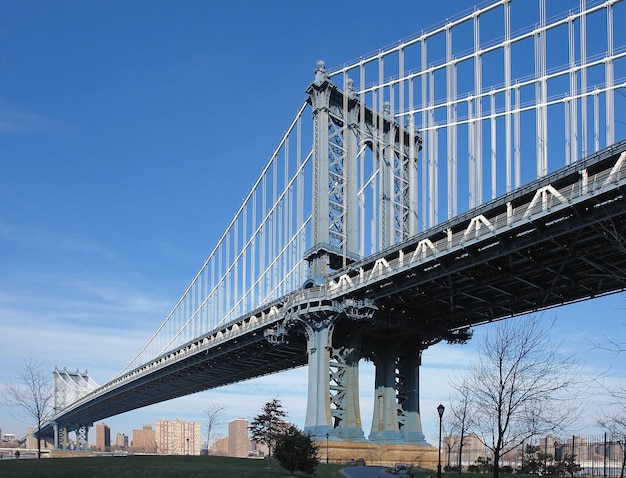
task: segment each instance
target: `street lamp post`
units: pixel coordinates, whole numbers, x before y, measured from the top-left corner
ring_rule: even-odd
[[[329,461],[329,444],[328,442],[329,438],[329,433],[326,433],[326,462],[328,465]]]
[[[441,403],[437,408],[437,410],[439,417],[439,436],[438,455],[437,478],[441,478],[441,450],[442,428],[442,418],[445,408]]]

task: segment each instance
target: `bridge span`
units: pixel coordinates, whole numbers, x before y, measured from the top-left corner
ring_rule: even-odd
[[[305,430],[315,437],[346,441],[364,440],[358,394],[359,360],[370,360],[375,366],[373,421],[367,438],[373,442],[424,445],[419,403],[421,357],[423,350],[440,341],[463,343],[471,338],[473,326],[621,291],[626,288],[626,148],[626,131],[616,128],[616,90],[626,86],[626,45],[615,44],[614,17],[624,14],[626,2],[610,0],[583,2],[557,16],[546,17],[546,0],[539,0],[538,23],[512,33],[511,18],[517,9],[528,9],[527,1],[497,1],[436,29],[329,73],[319,61],[305,101],[261,175],[220,240],[175,307],[135,358],[110,382],[94,389],[79,373],[59,379],[55,416],[42,432],[64,448],[70,431],[77,431],[79,445],[86,442],[87,429],[97,420],[169,399],[289,369],[308,365],[308,391]],[[594,37],[596,54],[586,54],[587,17],[596,19]],[[74,397],[64,393],[66,384],[82,391]],[[556,44],[548,50],[547,37],[566,40]]]
[[[419,370],[421,351],[438,341],[463,342],[471,337],[471,326],[621,291],[626,288],[626,140],[598,153],[361,261],[356,261],[332,275],[326,284],[306,283],[302,289],[289,294],[161,356],[91,392],[58,414],[54,421],[71,430],[117,414],[181,396],[309,364],[309,390],[306,429],[319,437],[331,432],[334,438],[357,440],[363,438],[358,407],[358,362],[363,357],[376,364],[376,416],[369,439],[424,444],[419,417]]]

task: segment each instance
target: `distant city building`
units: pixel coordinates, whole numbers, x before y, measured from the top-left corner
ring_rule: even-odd
[[[13,448],[21,446],[15,434],[10,433],[6,433],[2,435],[0,429],[0,433],[2,445],[0,446],[7,448]],[[26,439],[27,448],[31,448],[27,445],[30,443],[35,445],[32,448],[36,448],[36,440],[32,434],[32,428],[28,428]]]
[[[121,447],[128,447],[129,442],[128,437],[128,436],[122,433],[117,433],[116,438],[116,446]]]
[[[110,447],[111,443],[110,438],[110,432],[111,434],[110,428],[105,423],[96,424],[96,448],[100,451],[110,451]]]
[[[236,457],[248,457],[251,448],[250,444],[249,433],[248,420],[244,418],[239,418],[228,422],[228,455]]]
[[[462,451],[462,464],[464,468],[474,463],[480,457],[489,456],[489,452],[485,447],[478,435],[472,433],[464,437],[464,441]],[[447,466],[458,466],[458,460],[460,437],[454,435],[450,435],[442,438],[442,465]]]
[[[269,448],[266,444],[260,443],[254,442],[256,441],[251,441],[250,444],[252,456],[267,456],[269,453]]]
[[[153,430],[151,425],[143,425],[142,430],[133,430],[132,435],[132,446],[135,451],[143,452],[148,453],[157,453],[157,446],[155,436],[155,431]]]
[[[211,454],[215,455],[224,456],[228,456],[229,446],[229,440],[227,436],[222,438],[218,438],[213,441],[211,448]]]
[[[174,455],[201,455],[200,423],[196,422],[184,421],[177,419],[175,420],[157,420],[155,423],[155,437],[159,454]]]

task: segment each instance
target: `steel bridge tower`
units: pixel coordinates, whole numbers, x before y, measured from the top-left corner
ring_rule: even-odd
[[[345,267],[358,258],[359,204],[359,169],[364,168],[364,151],[369,149],[377,183],[378,199],[376,206],[378,219],[377,240],[383,249],[415,234],[417,227],[416,182],[417,173],[416,162],[421,140],[412,127],[399,124],[391,113],[389,103],[383,103],[382,112],[377,112],[364,104],[354,90],[352,81],[347,79],[344,93],[330,79],[326,72],[324,62],[317,63],[314,81],[307,90],[313,114],[313,246],[306,255],[311,277],[303,287],[312,288],[326,284],[330,273]],[[369,338],[360,325],[372,319],[377,307],[374,303],[347,299],[341,303],[312,302],[293,308],[284,323],[286,329],[298,325],[304,327],[307,343],[309,377],[305,431],[321,440],[327,434],[335,440],[364,440],[359,408],[358,363],[361,358],[372,360],[376,368],[374,416],[370,440],[376,442],[426,444],[422,431],[419,407],[419,364],[422,350],[430,344],[415,336]],[[389,315],[378,310],[376,320],[387,320]]]
[[[59,412],[97,388],[97,384],[90,378],[88,371],[82,372],[76,370],[75,372],[69,371],[65,368],[61,370],[56,367],[53,373],[54,383],[54,408],[55,414]],[[54,442],[55,448],[65,448],[69,443],[69,433],[73,431],[76,433],[76,444],[79,449],[86,449],[88,445],[88,430],[90,425],[70,423],[55,423],[54,438]]]

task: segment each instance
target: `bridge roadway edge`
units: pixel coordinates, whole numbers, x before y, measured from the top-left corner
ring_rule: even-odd
[[[96,420],[154,403],[179,396],[266,374],[301,366],[306,364],[306,357],[300,358],[305,346],[296,336],[290,336],[290,343],[277,347],[268,345],[263,336],[263,331],[281,319],[280,310],[296,297],[290,295],[224,326],[220,331],[227,331],[238,325],[251,321],[251,317],[266,315],[271,318],[240,338],[240,344],[234,343],[228,350],[215,351],[207,360],[208,350],[196,347],[198,355],[193,360],[185,354],[191,354],[192,348],[205,338],[218,332],[214,331],[181,347],[178,352],[185,351],[165,367],[150,370],[147,363],[144,370],[137,369],[137,374],[141,379],[125,392],[119,389],[111,390],[102,396],[105,402],[118,400],[119,404],[112,408],[88,406],[83,409],[83,413],[76,413],[70,423],[92,423]],[[410,244],[404,243],[384,251],[364,261],[353,264],[353,272],[373,266],[378,260],[399,260],[401,248],[406,248],[407,252],[415,251],[418,243],[424,238],[444,235],[446,229],[463,230],[472,219],[490,208],[501,209],[509,202],[513,202],[529,195],[539,187],[546,184],[557,183],[587,167],[592,171],[596,164],[613,161],[620,153],[626,152],[626,142],[623,141],[585,160],[556,172],[523,188],[462,215],[414,238]],[[347,297],[376,300],[380,301],[383,309],[393,312],[401,303],[416,302],[426,296],[431,297],[431,302],[438,302],[449,309],[450,297],[445,295],[429,294],[427,290],[419,290],[412,296],[405,292],[416,289],[416,283],[394,283],[383,273],[377,281],[373,281],[360,293],[354,293],[349,288],[331,287],[325,288],[328,300],[341,300]],[[580,283],[581,289],[586,294],[584,298],[565,295],[566,291],[554,289],[543,302],[534,303],[527,297],[522,296],[516,307],[500,310],[501,318],[509,317],[529,310],[541,310],[599,295],[617,292],[625,289],[626,266],[623,259],[606,258],[603,263],[591,264],[589,270],[601,271],[609,261],[619,270],[625,272],[625,276],[616,276],[611,279],[611,290],[603,291],[590,286],[579,274],[573,276],[572,283]],[[472,315],[468,321],[469,311],[476,311],[468,308],[451,322],[447,319],[443,328],[437,325],[432,317],[432,308],[426,303],[419,308],[407,309],[412,323],[404,322],[410,326],[423,331],[427,325],[432,328],[426,331],[440,338],[452,338],[446,332],[465,329],[473,325],[490,321],[488,317],[495,317],[494,311],[489,304],[475,308],[480,314]],[[626,209],[622,192],[623,182],[612,194],[620,198],[611,200],[594,211],[587,205],[578,210],[570,205],[564,205],[562,209],[557,208],[543,216],[544,221],[543,226],[531,217],[528,222],[539,230],[566,208],[568,216],[575,216],[590,211],[595,212],[597,217],[589,216],[594,224],[609,219],[621,217],[617,232],[623,238],[626,231],[624,215]],[[455,273],[459,282],[476,281],[476,277],[472,277],[475,271],[470,268],[458,267],[456,271],[453,266],[456,259],[452,258],[447,261],[440,261],[440,265],[433,267],[436,254],[428,258],[426,254],[419,273],[423,275],[421,286],[428,283],[436,283]],[[507,261],[497,263],[493,261],[502,255],[495,253],[496,245],[481,249],[488,240],[493,241],[495,235],[484,234],[476,242],[463,245],[458,249],[469,257],[481,256],[480,263],[490,263],[489,273],[505,266]],[[230,368],[222,372],[219,380],[211,371],[209,361],[221,359],[223,364],[242,359],[248,345],[252,347],[248,355],[249,363],[264,364],[265,368],[236,376]],[[563,227],[562,235],[567,234],[575,240],[579,241],[584,253],[577,258],[576,266],[586,262],[586,246],[594,240],[592,236],[577,238],[576,228]],[[533,240],[508,249],[505,242],[501,248],[505,255],[519,254],[535,240],[530,233],[521,235]],[[556,271],[558,264],[550,264],[546,267],[529,255],[526,266],[532,268],[538,265],[539,272],[544,274]],[[119,400],[126,392],[130,395],[140,393],[152,395],[152,399],[136,402]],[[503,295],[518,296],[518,288],[509,284]],[[331,279],[335,285],[347,271],[338,271]],[[186,386],[172,385],[183,376],[189,377]],[[389,324],[374,323],[374,328],[379,330],[391,328]],[[488,293],[493,294],[494,289],[480,284],[475,284]],[[273,358],[262,358],[262,354],[269,350],[276,354]],[[278,364],[281,354],[289,358],[286,364]],[[319,290],[305,292],[310,295],[323,292]],[[600,203],[604,200],[598,195],[593,200]],[[529,289],[538,289],[537,285],[529,284]],[[400,300],[390,299],[395,293]],[[174,356],[179,353],[174,351],[166,355]],[[430,320],[424,309],[431,313]],[[275,308],[274,314],[270,314],[271,308]],[[429,277],[429,270],[436,271],[437,276],[433,271]],[[206,356],[202,361],[201,353]],[[302,294],[303,290],[295,293]]]
[[[458,244],[455,250],[446,247],[444,253],[428,251],[422,254],[419,261],[409,263],[405,258],[417,254],[420,243],[445,239],[447,229],[458,234],[467,233],[472,221],[489,209],[496,210],[496,216],[504,214],[508,203],[526,200],[540,189],[577,175],[584,168],[597,169],[599,164],[612,165],[626,150],[625,140],[583,161],[577,163],[467,213],[362,261],[354,263],[349,271],[338,271],[330,280],[335,285],[334,298],[351,297],[355,299],[369,299],[389,310],[402,308],[406,314],[409,308],[406,303],[422,303],[421,307],[412,311],[414,320],[419,319],[419,327],[423,328],[429,316],[444,324],[447,330],[459,330],[493,320],[541,310],[624,290],[626,286],[626,264],[617,241],[624,238],[626,209],[623,192],[624,180],[604,193],[588,195],[586,202],[578,204],[569,201],[535,215],[529,215],[525,221],[490,232],[486,226],[476,237]],[[592,250],[577,251],[578,257],[570,257],[570,269],[587,262],[587,270],[601,271],[610,265],[618,275],[602,278],[612,283],[591,287],[581,271],[571,282],[586,282],[579,291],[555,290],[555,284],[545,290],[549,296],[533,301],[524,297],[515,302],[525,288],[508,285],[503,294],[510,298],[507,308],[493,309],[493,298],[468,297],[479,305],[470,308],[467,303],[452,302],[447,290],[455,286],[461,288],[458,281],[474,282],[477,288],[483,287],[482,295],[498,292],[498,287],[487,287],[480,283],[485,274],[475,274],[475,265],[488,264],[487,273],[508,273],[507,281],[514,283],[513,273],[528,273],[529,271],[514,270],[509,257],[516,256],[519,262],[526,261],[526,267],[535,268],[540,272],[553,274],[553,280],[567,281],[566,271],[551,270],[555,265],[541,265],[540,258],[532,258],[544,241],[553,245],[559,240],[578,240],[580,248],[585,240],[590,242],[604,235],[606,224],[612,222],[613,232],[619,236],[613,244],[600,244],[615,255],[615,263],[599,254],[589,259]],[[355,282],[375,269],[377,261],[390,270],[404,260],[405,275],[394,269],[394,277],[385,271],[369,281]],[[525,286],[541,293],[540,281]],[[432,294],[428,284],[435,284],[442,293]],[[401,293],[414,289],[413,296]],[[386,299],[393,296],[401,297],[396,301]],[[505,257],[504,261],[495,264],[496,259]],[[432,306],[438,302],[445,307]],[[433,332],[444,333],[435,327]],[[561,244],[561,252],[568,248]],[[552,263],[562,259],[558,256]],[[479,304],[488,304],[483,309]]]

